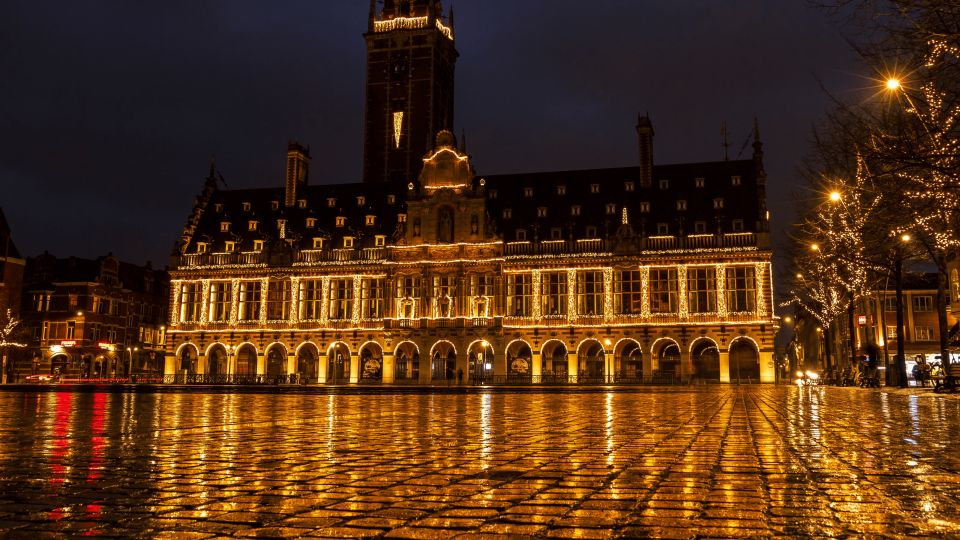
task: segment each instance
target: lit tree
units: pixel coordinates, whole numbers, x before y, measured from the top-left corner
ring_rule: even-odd
[[[20,326],[21,320],[13,316],[12,310],[7,309],[4,317],[0,317],[0,356],[2,356],[2,371],[3,379],[5,382],[8,367],[7,358],[7,352],[11,349],[17,349],[24,348],[28,345],[17,340],[22,333]]]

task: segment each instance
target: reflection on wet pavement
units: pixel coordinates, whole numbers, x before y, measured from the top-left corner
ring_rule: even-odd
[[[583,393],[388,394],[351,395],[23,393],[0,392],[0,536],[265,537],[292,536],[434,538],[508,535],[595,538],[615,537],[890,536],[960,536],[960,401],[931,396],[899,395],[863,389],[767,386],[660,392],[653,390]]]

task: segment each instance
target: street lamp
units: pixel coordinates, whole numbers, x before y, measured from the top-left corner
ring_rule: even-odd
[[[128,357],[128,377],[132,379],[133,375],[132,366],[132,358],[134,352],[138,351],[138,347],[132,347],[134,348],[127,347]]]

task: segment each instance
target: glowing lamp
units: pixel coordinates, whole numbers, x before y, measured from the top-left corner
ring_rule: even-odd
[[[904,242],[908,242],[911,240],[911,236],[908,234],[904,234],[901,236],[901,240]]]
[[[886,89],[893,91],[897,90],[901,88],[901,83],[899,79],[895,78],[889,78],[886,82]]]
[[[838,202],[841,198],[841,194],[837,191],[832,191],[829,195],[830,200],[834,202]]]

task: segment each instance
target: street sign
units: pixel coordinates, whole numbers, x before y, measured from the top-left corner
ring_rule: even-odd
[[[77,343],[76,340],[64,340],[66,341],[61,341],[61,346],[64,347],[75,347]]]
[[[858,318],[858,322],[859,326],[865,326],[867,325],[868,317],[865,315],[859,315]]]

